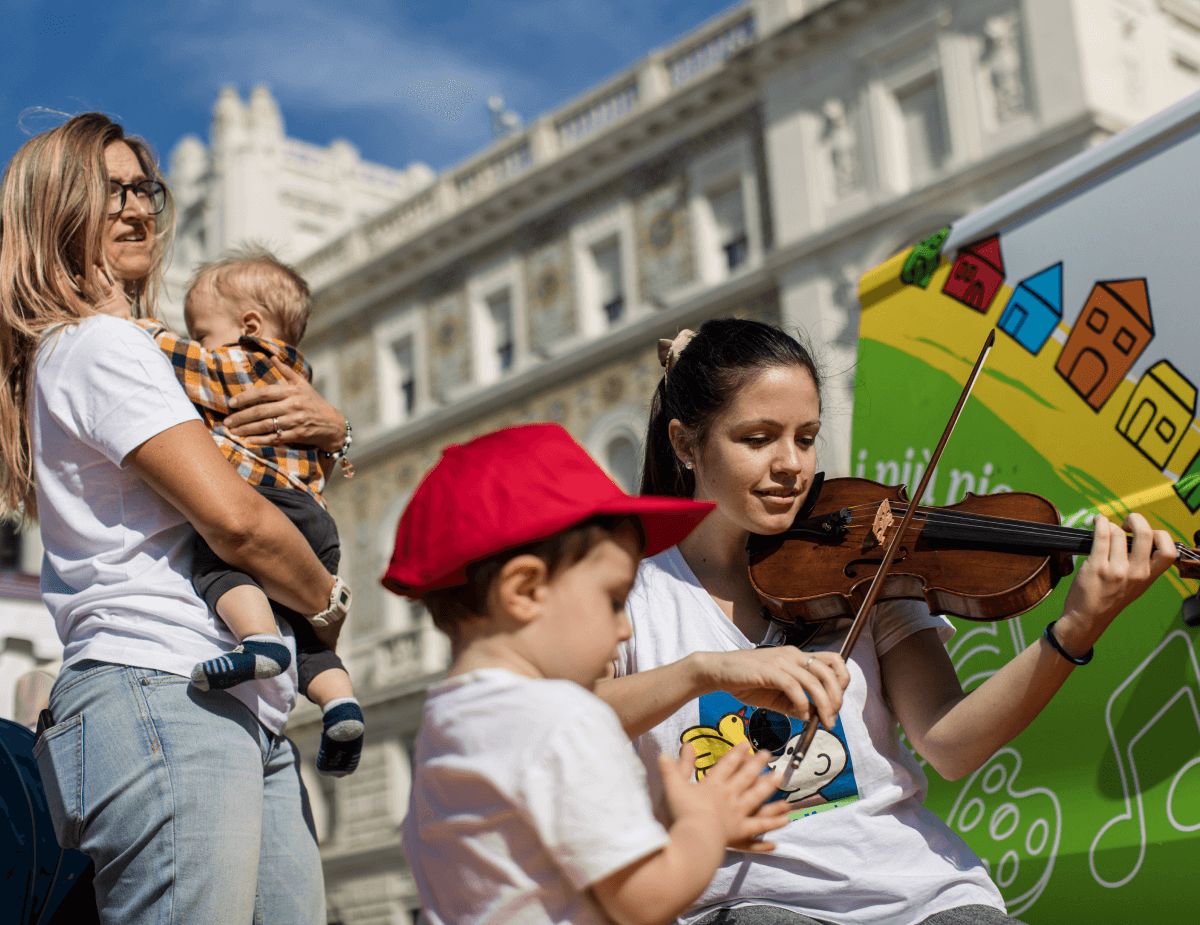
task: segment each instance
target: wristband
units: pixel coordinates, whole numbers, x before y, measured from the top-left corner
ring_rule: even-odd
[[[340,622],[347,616],[351,602],[352,596],[351,591],[340,576],[335,576],[335,583],[330,595],[329,605],[324,611],[307,617],[308,621],[316,627],[324,627]]]
[[[1053,649],[1066,660],[1075,665],[1084,665],[1088,663],[1092,660],[1094,652],[1094,648],[1090,649],[1084,656],[1078,658],[1069,654],[1064,650],[1054,634],[1053,629],[1056,621],[1053,621],[1046,626],[1044,632],[1044,636]]]

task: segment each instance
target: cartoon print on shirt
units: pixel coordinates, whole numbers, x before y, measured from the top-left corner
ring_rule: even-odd
[[[795,806],[794,819],[825,809],[832,809],[858,799],[858,789],[840,718],[832,730],[820,728],[801,766],[793,770],[790,766],[792,754],[800,740],[803,724],[781,713],[745,705],[728,693],[718,692],[700,697],[700,722],[681,733],[681,745],[691,743],[694,749],[697,780],[702,778],[723,755],[742,741],[747,741],[756,749],[768,748],[776,756],[768,765],[769,769],[784,768],[784,783],[771,800],[784,800]]]

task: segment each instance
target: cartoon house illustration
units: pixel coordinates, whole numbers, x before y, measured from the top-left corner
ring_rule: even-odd
[[[1185,433],[1175,449],[1164,470],[1167,477],[1175,480],[1175,492],[1193,514],[1200,508],[1200,420],[1193,419],[1185,429]]]
[[[1003,282],[1004,270],[998,235],[961,249],[942,292],[981,313],[986,313],[991,303]]]
[[[1044,345],[1062,317],[1062,261],[1022,281],[1013,293],[1001,316],[998,327],[1011,336],[1029,352],[1036,355]]]
[[[1056,363],[1056,370],[1095,411],[1099,410],[1117,387],[1154,335],[1154,331],[1147,286],[1144,278],[1098,282],[1093,289]]]
[[[1196,513],[1200,508],[1200,455],[1197,455],[1176,483],[1175,488],[1176,493],[1192,513]]]
[[[947,226],[922,241],[913,248],[906,260],[901,273],[901,281],[907,285],[916,285],[923,289],[927,287],[939,263],[941,248],[950,231],[951,227]]]
[[[1117,424],[1117,430],[1159,468],[1163,469],[1184,437],[1194,415],[1197,393],[1195,386],[1166,360],[1161,360],[1149,368],[1140,379]]]

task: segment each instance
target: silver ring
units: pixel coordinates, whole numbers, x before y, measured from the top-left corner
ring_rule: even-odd
[[[274,426],[275,433],[281,436],[282,430],[280,426],[278,417],[273,417],[272,419]]]
[[[815,654],[814,656],[810,656],[808,660],[806,662],[804,667],[807,670],[812,661],[815,659]]]

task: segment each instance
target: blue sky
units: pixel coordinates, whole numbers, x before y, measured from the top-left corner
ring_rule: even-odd
[[[194,133],[207,143],[212,106],[222,85],[235,84],[244,100],[255,83],[267,83],[280,104],[288,135],[323,145],[340,136],[354,143],[366,159],[400,168],[417,159],[441,170],[485,146],[492,139],[485,101],[494,92],[528,121],[627,66],[731,5],[729,0],[424,0],[418,3],[361,0],[353,4],[299,0],[240,0],[193,0],[187,4],[120,0],[106,4],[56,3],[4,0],[4,27],[0,43],[0,157],[6,162],[30,135],[58,123],[62,117],[22,113],[36,106],[69,113],[102,110],[151,142],[164,161],[183,134]],[[470,84],[475,96],[458,122],[424,109],[397,92],[414,81],[452,79]]]

